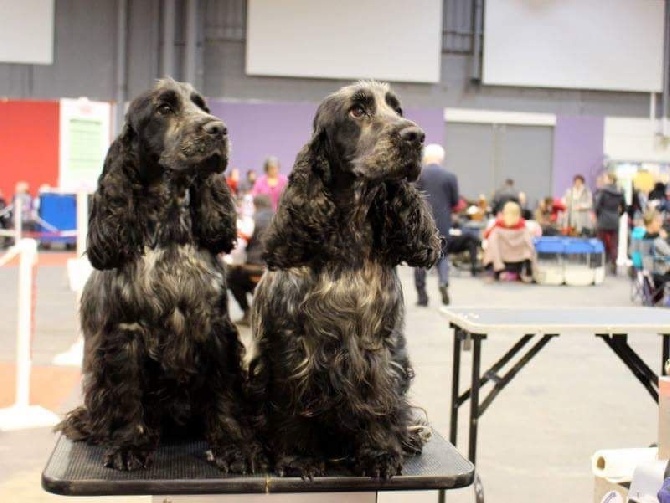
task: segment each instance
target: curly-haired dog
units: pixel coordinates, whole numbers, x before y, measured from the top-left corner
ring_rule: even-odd
[[[324,473],[325,461],[334,460],[347,464],[355,473],[389,478],[401,471],[403,452],[420,452],[424,440],[422,426],[412,420],[406,394],[413,375],[403,334],[404,308],[401,284],[394,268],[403,261],[412,266],[431,266],[438,258],[442,247],[430,210],[412,182],[418,178],[424,132],[412,122],[403,118],[399,100],[385,83],[363,82],[344,88],[326,98],[317,109],[312,140],[299,153],[276,215],[266,235],[266,258],[269,270],[258,284],[252,310],[255,350],[249,371],[254,402],[262,406],[257,418],[279,474],[294,472],[308,478]]]
[[[244,472],[252,468],[258,451],[244,409],[243,391],[246,379],[240,364],[244,351],[227,311],[225,271],[216,254],[230,251],[236,238],[236,214],[233,200],[222,175],[228,160],[227,130],[223,122],[211,115],[203,99],[190,85],[166,79],[131,102],[122,134],[110,146],[92,203],[86,252],[95,269],[84,289],[81,301],[81,320],[85,341],[84,374],[84,406],[72,411],[58,427],[72,440],[85,440],[107,446],[104,465],[122,470],[132,470],[149,465],[164,427],[171,425],[197,427],[209,444],[208,459],[224,471]]]

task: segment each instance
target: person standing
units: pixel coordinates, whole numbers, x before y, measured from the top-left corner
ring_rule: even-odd
[[[280,173],[280,167],[278,157],[269,157],[264,164],[264,175],[257,179],[251,191],[251,196],[264,195],[269,196],[272,202],[273,210],[277,210],[280,197],[288,183],[288,178],[284,175]]]
[[[582,175],[578,174],[573,178],[573,184],[571,188],[566,191],[565,198],[566,211],[565,214],[565,226],[569,229],[576,235],[592,235],[592,223],[591,219],[592,201],[592,193],[585,184],[585,180]]]
[[[612,274],[616,276],[617,270],[618,246],[619,217],[623,214],[625,206],[625,202],[623,194],[621,190],[617,185],[617,179],[615,174],[611,173],[606,173],[603,179],[603,186],[598,190],[595,203],[596,223],[597,236],[603,243],[605,249],[606,259],[609,265]]]
[[[14,196],[12,200],[12,218],[15,219],[14,213],[17,207],[21,207],[20,219],[22,232],[31,232],[37,230],[36,215],[34,205],[34,201],[29,191],[29,184],[24,181],[16,182]]]
[[[448,276],[449,272],[447,250],[447,241],[452,224],[452,208],[458,204],[459,194],[457,177],[442,166],[444,158],[444,150],[439,144],[428,144],[424,151],[423,162],[424,166],[417,182],[417,187],[425,193],[440,235],[443,240],[443,253],[437,264],[439,291],[444,305],[448,305],[450,301],[448,290]],[[417,290],[417,306],[428,306],[428,297],[426,288],[427,272],[425,268],[414,268],[415,285]]]

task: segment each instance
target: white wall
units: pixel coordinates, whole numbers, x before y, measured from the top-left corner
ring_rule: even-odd
[[[659,92],[662,86],[664,30],[664,0],[486,0],[483,57],[483,81],[487,84],[517,86]]]
[[[670,162],[670,137],[663,137],[659,134],[661,130],[660,121],[653,121],[649,119],[621,118],[610,118],[605,118],[604,143],[604,153],[612,160],[658,162]],[[669,133],[670,128],[666,128]]]
[[[373,79],[406,82],[420,82],[433,83],[440,81],[440,70],[442,35],[442,0],[339,0],[335,2],[327,0],[248,0],[246,71],[248,75],[351,79]]]

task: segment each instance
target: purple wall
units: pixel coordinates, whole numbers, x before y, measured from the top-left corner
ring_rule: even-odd
[[[298,152],[311,137],[313,117],[317,107],[317,103],[235,102],[218,99],[210,99],[209,104],[213,114],[223,119],[228,127],[231,143],[231,159],[228,168],[239,167],[242,176],[250,169],[254,169],[261,175],[263,160],[272,154],[280,159],[282,173],[289,174]],[[426,132],[426,141],[441,143],[443,139],[444,122],[442,109],[420,108],[409,108],[406,112],[407,117],[417,122]]]
[[[582,174],[591,190],[595,190],[595,180],[602,167],[604,152],[604,117],[576,116],[559,116],[556,121],[554,136],[553,183],[553,193],[555,197],[562,197],[567,189],[572,185],[572,178],[577,174]]]
[[[442,145],[444,141],[444,129],[445,125],[444,116],[444,112],[442,108],[413,108],[411,107],[406,109],[404,115],[409,119],[417,123],[426,133],[426,144],[431,143],[437,143]]]

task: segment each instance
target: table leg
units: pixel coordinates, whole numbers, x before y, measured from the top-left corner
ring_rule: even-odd
[[[458,410],[460,406],[458,402],[459,390],[460,365],[462,344],[462,331],[457,325],[450,324],[454,331],[452,367],[452,393],[451,400],[450,437],[450,442],[455,446],[457,445],[458,421]],[[438,503],[446,503],[446,490],[438,490]]]
[[[602,339],[613,351],[629,369],[638,380],[647,390],[653,399],[658,403],[658,377],[654,372],[627,343],[628,334],[596,334],[596,336]]]
[[[450,441],[455,447],[457,443],[458,413],[459,406],[458,402],[459,390],[460,362],[461,358],[461,344],[462,332],[459,327],[452,325],[454,329],[453,357],[452,374],[452,386],[451,407],[450,430]]]
[[[662,334],[662,358],[661,371],[661,375],[668,375],[667,365],[670,365],[670,334]]]
[[[469,442],[469,460],[475,465],[476,455],[477,439],[479,412],[480,370],[481,360],[481,345],[482,339],[480,334],[472,334],[474,347],[473,354],[472,377],[472,387],[470,409]]]

